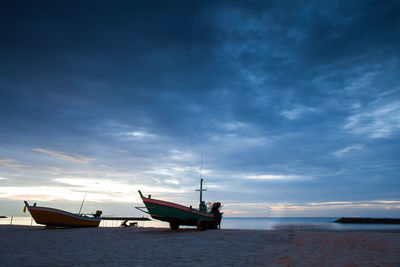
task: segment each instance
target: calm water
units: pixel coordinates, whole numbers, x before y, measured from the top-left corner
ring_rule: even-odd
[[[260,230],[291,229],[315,229],[338,230],[400,230],[400,225],[376,224],[342,224],[334,223],[332,222],[339,218],[335,217],[301,217],[279,218],[273,217],[275,218],[223,218],[221,225],[221,229],[237,229]],[[0,225],[31,225],[38,226],[31,217],[25,216],[27,217],[0,218]],[[138,222],[139,227],[159,227],[168,228],[169,226],[167,223],[154,220],[155,221]],[[118,227],[121,223],[121,221],[102,221],[99,227]]]
[[[336,217],[275,217],[273,218],[224,218],[222,221],[221,228],[228,229],[245,229],[264,230],[285,229],[289,228],[298,229],[315,229],[338,230],[400,230],[400,224],[396,225],[382,224],[346,224],[334,223],[335,220],[340,219]]]

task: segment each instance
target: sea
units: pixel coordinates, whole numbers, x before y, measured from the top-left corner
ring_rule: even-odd
[[[335,223],[334,221],[340,218],[336,217],[255,217],[253,218],[223,218],[221,225],[221,228],[226,229],[235,229],[258,230],[268,230],[291,229],[316,230],[400,230],[400,224],[349,224]]]
[[[223,218],[221,224],[221,229],[232,229],[255,230],[268,230],[291,229],[314,230],[334,230],[338,231],[343,230],[400,230],[400,224],[348,224],[334,223],[335,220],[340,219],[337,217],[259,217],[235,218],[229,217],[227,218]],[[0,218],[0,225],[17,225],[40,226],[29,216],[10,216],[6,218]],[[154,227],[169,228],[168,223],[155,220],[150,221],[144,221],[138,222],[138,227]],[[123,221],[114,220],[102,221],[99,227],[119,227]],[[182,227],[186,229],[191,227]]]

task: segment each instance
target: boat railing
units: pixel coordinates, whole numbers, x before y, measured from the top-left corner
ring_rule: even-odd
[[[141,211],[145,213],[150,214],[147,210],[143,210],[148,208],[146,207],[134,207],[140,211]],[[150,208],[152,208],[151,206]]]

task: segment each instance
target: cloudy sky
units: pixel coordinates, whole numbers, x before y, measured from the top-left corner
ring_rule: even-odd
[[[133,207],[141,205],[137,190],[154,197],[189,205],[197,205],[201,160],[203,154],[203,174],[208,191],[204,194],[207,201],[221,201],[226,216],[400,216],[400,1],[319,1],[1,1],[0,9],[0,215],[19,214],[25,200],[77,212],[84,194],[87,200],[86,211],[101,209],[121,215],[140,215]]]

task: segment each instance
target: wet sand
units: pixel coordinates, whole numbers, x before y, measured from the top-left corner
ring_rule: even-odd
[[[283,229],[267,231],[249,230],[212,230],[200,232],[191,229],[172,231],[168,229],[152,228],[108,228],[64,229],[46,230],[42,227],[20,226],[0,226],[0,238],[1,242],[0,257],[0,266],[95,266],[99,265],[108,266],[181,266],[400,266],[400,231],[330,231],[318,229]]]

